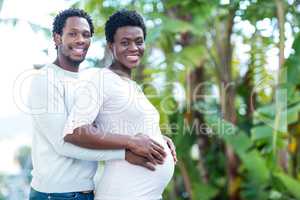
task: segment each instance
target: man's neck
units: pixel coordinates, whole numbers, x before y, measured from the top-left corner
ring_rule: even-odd
[[[69,63],[67,63],[62,60],[58,58],[54,61],[54,64],[63,69],[67,71],[76,72],[80,71],[79,70],[79,65],[72,65]]]

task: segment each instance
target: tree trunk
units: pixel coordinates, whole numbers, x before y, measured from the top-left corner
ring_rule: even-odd
[[[198,170],[203,182],[207,184],[209,180],[209,174],[208,170],[205,165],[204,162],[203,153],[204,155],[207,150],[209,145],[209,138],[206,132],[206,129],[201,128],[204,123],[205,125],[203,114],[197,111],[193,110],[192,113],[192,123],[197,122],[198,126],[196,131],[197,137],[197,143],[199,151]],[[203,95],[204,97],[204,89],[203,84],[205,81],[204,77],[205,70],[204,65],[202,62],[200,65],[193,70],[191,72],[187,78],[189,79],[190,86],[190,102],[193,104],[199,101],[203,101],[204,100]]]
[[[280,73],[285,61],[284,55],[285,41],[285,31],[284,27],[285,21],[285,16],[284,5],[282,0],[275,0],[277,12],[278,25],[279,31],[279,45],[278,43],[279,51],[279,63],[278,78],[279,84],[283,84],[281,80],[286,80],[283,78],[279,76],[284,76],[286,75]],[[281,149],[277,151],[278,162],[282,169],[286,172],[288,171],[288,151],[285,149]],[[278,115],[282,112],[281,110],[282,106],[286,106],[287,105],[284,105],[280,106],[276,106],[277,108],[276,115]],[[276,95],[285,95],[287,94],[282,94],[280,93],[285,92],[278,89],[276,89]],[[274,147],[276,146],[276,142],[277,138],[274,138]],[[283,104],[286,102],[279,102],[279,104]],[[276,116],[276,118],[279,117],[280,116]],[[281,123],[280,126],[282,125]]]
[[[282,0],[275,0],[277,11],[277,16],[279,28],[279,69],[281,69],[283,65],[285,60],[284,56],[285,40],[285,31],[284,27],[285,21],[285,15],[284,6]]]
[[[224,23],[216,23],[216,40],[217,54],[219,59],[218,66],[218,70],[220,79],[220,98],[222,117],[227,121],[236,124],[236,114],[234,105],[235,99],[235,87],[232,80],[232,72],[231,68],[232,56],[232,52],[231,37],[233,26],[233,21],[235,14],[235,9],[231,9]],[[227,162],[228,190],[230,200],[241,200],[239,192],[240,187],[238,181],[239,180],[238,171],[239,162],[237,157],[234,152],[231,146],[227,145],[225,147],[225,153],[227,158]],[[226,132],[220,134],[227,134]]]
[[[191,181],[189,177],[188,172],[185,165],[183,161],[179,160],[178,159],[177,166],[178,166],[180,171],[183,178],[184,185],[185,187],[185,191],[188,193],[189,197],[190,200],[193,200],[193,196],[192,187]]]

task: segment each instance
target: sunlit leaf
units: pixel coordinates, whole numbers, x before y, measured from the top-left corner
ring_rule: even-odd
[[[272,137],[272,133],[273,129],[269,126],[264,125],[262,126],[258,126],[251,129],[251,139],[253,140],[268,139]]]
[[[276,173],[275,176],[277,178],[283,183],[289,193],[293,195],[295,198],[300,199],[300,192],[299,187],[300,189],[300,184],[299,180],[296,180],[287,175],[283,173]]]

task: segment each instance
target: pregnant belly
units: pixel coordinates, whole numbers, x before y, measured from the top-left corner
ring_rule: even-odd
[[[174,171],[174,162],[171,154],[169,149],[165,147],[166,153],[167,151],[167,156],[164,161],[164,164],[160,165],[156,165],[156,171],[151,171],[145,168],[131,164],[126,161],[111,161],[106,163],[101,179],[97,185],[96,190],[96,199],[102,199],[109,200],[120,199],[125,200],[124,198],[132,200],[136,199],[139,200],[160,199],[163,191],[171,179]]]

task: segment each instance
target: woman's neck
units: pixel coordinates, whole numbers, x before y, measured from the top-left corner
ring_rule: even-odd
[[[126,67],[118,62],[116,62],[112,63],[109,67],[109,69],[113,71],[117,74],[123,77],[127,77],[127,78],[131,79],[131,69]]]

